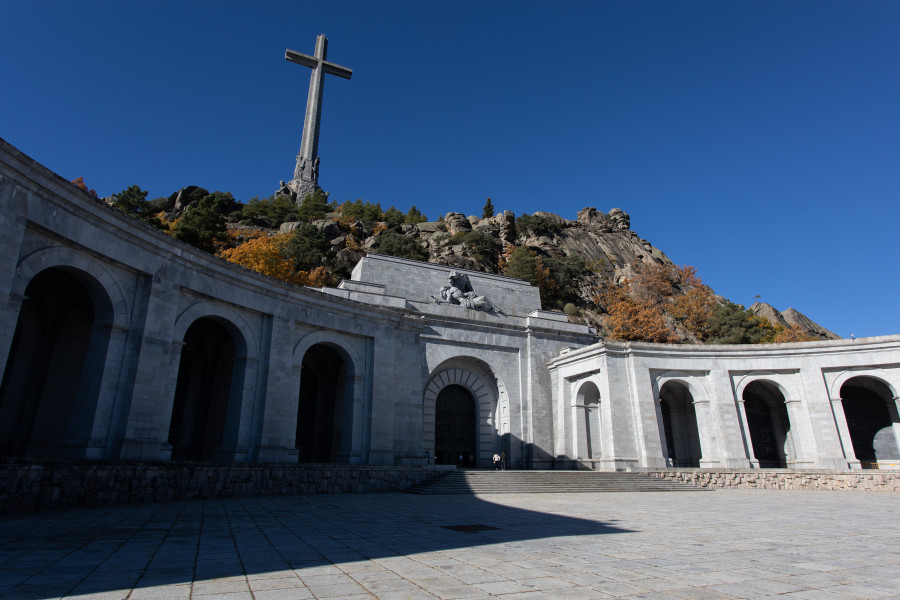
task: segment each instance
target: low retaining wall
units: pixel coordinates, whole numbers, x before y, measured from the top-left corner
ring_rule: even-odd
[[[646,471],[650,476],[689,483],[704,488],[720,489],[724,488],[743,489],[807,490],[900,492],[900,472],[870,471],[818,471],[760,470],[665,469]]]
[[[336,465],[186,463],[161,462],[157,463],[76,461],[38,461],[0,460],[0,513],[24,512],[52,508],[105,505],[122,503],[264,495],[331,493],[354,493],[401,490],[441,474],[453,467],[404,467],[349,465]]]

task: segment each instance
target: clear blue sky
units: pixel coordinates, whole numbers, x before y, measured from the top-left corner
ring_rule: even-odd
[[[479,215],[486,198],[518,215],[544,209],[572,219],[581,207],[620,208],[631,214],[632,228],[679,264],[692,264],[718,293],[748,306],[757,294],[780,310],[792,306],[843,337],[900,333],[900,273],[896,235],[900,207],[900,2],[66,2],[0,2],[0,136],[68,180],[79,176],[104,196],[136,183],[156,198],[191,184],[233,193],[240,200],[273,194],[280,179],[290,179],[299,145],[310,71],[283,59],[285,48],[312,54],[317,33],[329,36],[329,60],[354,69],[352,81],[327,77],[323,110],[320,183],[337,201],[360,198],[405,210],[414,204],[431,218],[450,211]]]

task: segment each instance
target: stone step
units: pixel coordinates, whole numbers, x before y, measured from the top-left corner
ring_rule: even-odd
[[[645,474],[634,473],[582,471],[451,471],[446,474],[406,489],[407,493],[426,494],[482,494],[505,493],[578,493],[601,492],[679,491],[708,491],[686,483],[658,479]]]

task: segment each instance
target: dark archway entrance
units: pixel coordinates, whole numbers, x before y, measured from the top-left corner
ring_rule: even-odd
[[[454,464],[460,467],[476,467],[478,454],[476,409],[474,397],[467,389],[459,385],[448,385],[441,390],[436,399],[435,414],[435,458],[437,464]]]
[[[661,414],[663,423],[664,443],[668,459],[673,467],[699,468],[701,456],[701,446],[693,397],[686,386],[678,382],[671,381],[664,384],[659,393]]]
[[[302,463],[330,463],[337,462],[342,447],[345,400],[347,393],[347,370],[345,362],[341,355],[334,349],[325,344],[314,344],[303,356],[295,443],[298,451],[298,461]]]
[[[0,390],[0,453],[15,456],[55,456],[82,455],[86,440],[90,437],[109,339],[109,326],[113,313],[108,299],[96,288],[93,293],[81,282],[85,278],[61,268],[49,268],[36,275],[26,288]]]
[[[842,384],[840,395],[855,455],[864,467],[875,467],[878,461],[900,461],[900,452],[894,430],[894,424],[900,422],[891,390],[882,382],[870,377],[855,377]]]
[[[790,423],[784,396],[774,384],[766,381],[754,381],[747,385],[743,393],[746,416],[753,452],[761,468],[786,468],[788,453],[786,449],[790,427]]]
[[[213,318],[203,317],[194,322],[185,333],[178,374],[168,441],[172,447],[172,460],[215,460],[224,440],[229,407],[233,396],[236,402],[240,401],[239,389],[232,393],[236,358],[236,347],[234,338],[224,325]]]

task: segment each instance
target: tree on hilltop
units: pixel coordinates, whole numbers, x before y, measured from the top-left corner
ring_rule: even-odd
[[[302,220],[308,221],[322,219],[330,210],[326,195],[321,189],[317,189],[316,191],[304,197],[297,209],[297,216]]]
[[[408,211],[405,219],[405,223],[414,224],[428,221],[427,217],[417,209],[415,205],[412,205]]]
[[[519,246],[509,251],[502,262],[501,267],[507,276],[513,277],[527,281],[533,285],[538,284],[538,277],[537,266],[534,254],[527,246]]]
[[[331,257],[331,246],[325,235],[314,224],[305,224],[296,229],[285,246],[284,251],[286,258],[290,260],[296,270],[310,272],[322,265]]]
[[[111,204],[112,207],[122,212],[158,229],[167,229],[163,223],[156,215],[160,209],[153,203],[145,199],[149,192],[143,190],[137,185],[133,185],[113,196],[114,200]]]
[[[378,251],[383,254],[415,260],[424,261],[428,261],[428,253],[414,238],[403,235],[391,230],[387,230],[377,236],[378,244]]]
[[[94,198],[98,198],[97,192],[93,189],[89,189],[87,185],[86,185],[82,176],[80,176],[70,182],[80,189],[84,191]]]
[[[293,268],[293,264],[285,255],[284,250],[290,239],[291,234],[280,234],[273,236],[263,236],[251,239],[234,248],[227,249],[217,253],[220,257],[273,278],[299,285],[305,285],[308,281]]]
[[[224,243],[226,239],[226,215],[241,209],[241,205],[237,202],[230,193],[214,192],[200,200],[198,204],[187,209],[182,217],[176,224],[172,231],[174,237],[202,249],[213,252],[218,244]]]
[[[495,213],[495,209],[490,197],[488,197],[482,211],[482,218],[490,218],[494,217]]]

